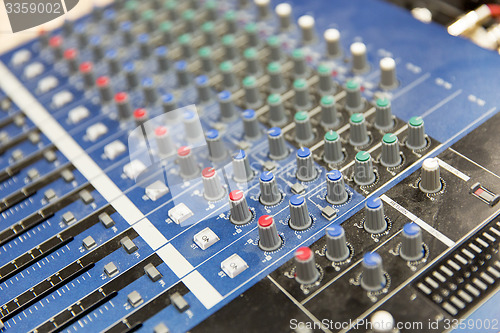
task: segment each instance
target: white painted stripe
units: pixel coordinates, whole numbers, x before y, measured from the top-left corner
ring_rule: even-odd
[[[193,270],[194,268],[178,251],[172,244],[168,243],[163,247],[158,250],[157,253],[160,257],[167,265],[179,278],[183,277]]]
[[[440,166],[444,169],[453,174],[459,178],[467,182],[470,178],[470,177],[454,167],[450,165],[438,158],[439,159],[437,159]]]
[[[197,271],[195,270],[181,280],[186,286],[200,301],[207,309],[211,308],[222,300],[223,298],[221,294]]]
[[[158,249],[165,244],[167,240],[159,230],[146,218],[144,219],[133,225],[133,227],[136,231],[152,249],[156,251]]]
[[[455,246],[455,242],[450,239],[446,236],[431,226],[421,219],[416,216],[400,205],[384,194],[380,198],[388,204],[410,219],[412,221],[431,234],[442,242],[449,247]]]
[[[0,64],[0,86],[6,93],[33,122],[54,144],[61,152],[93,186],[136,231],[144,240],[163,260],[180,279],[195,269],[172,244],[167,244],[167,240],[163,235],[144,215],[137,207],[116,185],[81,147],[17,79],[1,61]],[[197,271],[198,275],[194,275],[188,280],[196,291],[191,290],[196,296],[200,295],[200,301],[206,306],[212,306],[221,300],[222,296]]]

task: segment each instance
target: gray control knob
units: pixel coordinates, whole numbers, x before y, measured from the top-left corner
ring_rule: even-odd
[[[266,41],[270,54],[269,56],[271,61],[275,62],[279,62],[282,58],[282,51],[281,47],[280,38],[277,36],[270,36]]]
[[[385,220],[383,203],[380,198],[376,197],[371,197],[366,200],[365,206],[365,220],[364,227],[366,231],[372,234],[377,234],[381,233],[387,229],[387,221]]]
[[[274,160],[279,160],[283,159],[288,156],[289,152],[286,145],[284,137],[280,128],[278,127],[274,127],[270,129],[269,128],[268,133],[269,157]]]
[[[337,114],[337,111],[334,97],[330,95],[322,96],[320,103],[321,111],[321,124],[326,128],[333,128],[338,125],[339,121]]]
[[[202,71],[207,74],[214,72],[215,68],[215,64],[212,57],[212,52],[210,48],[206,46],[201,48],[198,52],[200,59],[201,63]]]
[[[196,112],[190,110],[186,110],[183,116],[184,130],[187,141],[192,142],[197,142],[203,140],[204,136],[203,131],[200,120]]]
[[[292,52],[293,66],[293,71],[294,77],[303,77],[307,76],[308,72],[308,67],[306,61],[304,52],[300,49],[296,49]]]
[[[312,219],[308,211],[307,204],[303,196],[295,195],[290,198],[289,204],[290,214],[290,219],[289,223],[290,227],[294,230],[304,230],[310,227],[312,223]]]
[[[421,177],[419,185],[420,190],[426,193],[435,193],[440,191],[442,187],[440,176],[440,167],[437,158],[428,158],[423,161],[421,169]]]
[[[181,48],[182,58],[183,59],[189,59],[194,56],[195,52],[192,43],[192,39],[190,35],[186,33],[178,37],[178,42]]]
[[[344,160],[344,155],[340,138],[336,131],[330,130],[325,134],[324,141],[324,157],[325,162],[330,163],[339,163]]]
[[[312,126],[307,111],[300,111],[295,114],[294,118],[295,122],[295,138],[297,142],[306,144],[314,140],[314,135],[312,130]]]
[[[308,109],[310,104],[309,88],[306,80],[301,78],[294,80],[293,86],[295,95],[294,96],[294,103],[297,109]]]
[[[268,18],[270,14],[270,10],[269,6],[270,4],[270,0],[254,0],[254,2],[257,8],[258,12],[258,18],[262,20]]]
[[[118,114],[119,119],[123,121],[124,120],[126,120],[130,118],[132,114],[132,110],[129,99],[128,94],[124,92],[120,92],[116,94],[115,95],[115,103],[117,108]]]
[[[379,64],[381,73],[380,82],[380,87],[383,89],[389,90],[397,87],[398,83],[396,76],[396,63],[394,59],[389,57],[386,57],[381,59]]]
[[[239,190],[235,190],[230,192],[229,196],[230,208],[230,221],[235,224],[240,225],[248,223],[252,218],[252,214],[249,208],[245,197],[243,191]]]
[[[204,190],[204,196],[206,200],[211,201],[216,201],[220,199],[224,196],[224,189],[218,176],[216,170],[212,167],[208,167],[202,170],[202,179]]]
[[[379,310],[372,314],[370,321],[371,327],[373,327],[373,333],[390,333],[399,332],[399,328],[395,330],[395,321],[392,315],[388,312],[383,310]]]
[[[310,181],[316,178],[317,174],[317,170],[315,167],[312,155],[310,149],[306,147],[303,147],[297,150],[296,156],[297,170],[296,176],[298,180],[303,181]]]
[[[243,150],[239,150],[237,154],[233,156],[232,164],[233,168],[233,174],[235,182],[247,182],[253,178],[253,172],[250,165],[248,158],[246,154]]]
[[[370,139],[368,135],[365,118],[364,118],[363,114],[359,113],[354,113],[350,118],[350,135],[349,139],[351,145],[356,146],[363,146],[369,143]]]
[[[142,88],[144,96],[145,101],[150,104],[154,104],[155,103],[157,99],[157,95],[156,86],[152,78],[147,77],[142,80]]]
[[[423,121],[422,117],[412,117],[408,123],[408,134],[406,144],[410,149],[420,149],[424,148],[427,144],[425,137],[424,121]]]
[[[331,75],[331,70],[327,67],[323,65],[319,65],[317,71],[319,78],[318,88],[321,95],[325,95],[334,94],[335,92],[335,88]]]
[[[110,84],[110,79],[106,76],[101,76],[96,79],[96,85],[98,89],[101,101],[103,104],[108,102],[112,100],[113,98],[113,91]]]
[[[165,46],[161,46],[157,48],[156,47],[155,53],[158,71],[165,72],[170,69],[170,61],[169,61],[167,48]]]
[[[165,120],[169,123],[174,123],[180,118],[181,114],[180,110],[176,109],[178,108],[177,102],[173,94],[167,93],[162,96],[162,108],[163,112],[165,115]]]
[[[374,252],[372,253],[366,253],[363,258],[362,267],[363,270],[361,278],[361,284],[362,288],[368,291],[376,291],[382,289],[386,284],[386,278],[384,274],[381,256]]]
[[[286,88],[282,73],[281,66],[278,62],[272,62],[268,64],[267,71],[270,78],[269,79],[269,86],[272,92],[282,92]]]
[[[248,48],[244,51],[243,55],[246,63],[246,73],[251,76],[260,74],[262,71],[259,59],[257,50],[254,48]]]
[[[261,133],[258,120],[255,111],[251,109],[246,109],[242,114],[243,124],[245,136],[247,139],[251,140],[259,138],[261,135]]]
[[[177,86],[180,87],[185,87],[189,85],[191,80],[190,74],[189,74],[187,66],[187,62],[183,60],[175,62],[175,70],[177,81]]]
[[[254,109],[258,108],[261,104],[261,100],[260,95],[257,84],[257,80],[252,76],[248,76],[243,79],[242,84],[244,88],[245,94],[245,98],[246,106],[249,108],[254,108]]]
[[[346,238],[344,229],[339,225],[333,225],[326,229],[326,257],[330,260],[336,262],[340,262],[345,260],[349,257],[350,253],[349,249],[346,242]]]
[[[355,182],[359,185],[368,185],[373,183],[376,178],[373,167],[371,155],[365,151],[361,151],[356,154],[355,160],[354,173],[354,178]]]
[[[381,157],[380,161],[383,166],[390,167],[394,167],[400,165],[402,160],[400,153],[399,146],[399,142],[398,137],[392,133],[388,133],[383,136],[382,142],[381,153]]]
[[[205,136],[209,153],[210,159],[213,161],[220,161],[224,159],[227,155],[227,151],[222,140],[220,135],[218,131],[214,129],[207,131]]]
[[[258,33],[257,25],[255,23],[251,22],[245,25],[244,30],[245,28],[245,33],[247,40],[248,45],[251,47],[256,47],[259,45],[260,41],[260,37]]]
[[[320,274],[316,266],[314,254],[309,247],[299,247],[295,253],[296,274],[295,278],[298,283],[305,284],[311,284],[315,282],[320,278]]]
[[[238,89],[238,83],[233,67],[232,63],[229,61],[225,61],[220,64],[219,68],[222,74],[222,84],[225,90],[230,91],[234,91]]]
[[[402,242],[400,250],[400,255],[402,259],[409,261],[416,261],[422,259],[424,255],[424,250],[423,245],[421,228],[415,223],[408,223],[403,227],[402,238]]]
[[[286,3],[279,3],[275,8],[275,12],[277,15],[279,19],[280,25],[280,29],[281,31],[285,31],[289,29],[292,23],[291,19],[292,13],[292,8],[290,4]]]
[[[269,122],[274,126],[280,126],[285,124],[287,120],[284,107],[282,101],[281,96],[277,94],[270,94],[267,100],[269,107]]]
[[[326,53],[329,58],[334,58],[339,57],[342,53],[342,51],[340,43],[340,32],[336,29],[327,29],[324,33],[324,37],[326,44]]]
[[[375,124],[374,124],[376,128],[384,131],[388,130],[394,127],[394,122],[392,114],[391,105],[390,101],[386,98],[379,98],[376,102],[375,109],[376,107],[375,116]]]
[[[263,251],[267,251],[269,252],[277,250],[282,244],[282,240],[278,233],[276,225],[272,216],[268,215],[264,215],[259,218],[258,222],[259,238],[259,246]]]
[[[160,126],[155,129],[155,137],[159,155],[162,157],[166,157],[171,155],[175,153],[175,144],[172,139],[170,135],[169,131],[166,127]]]
[[[347,192],[345,186],[344,180],[342,174],[339,170],[331,170],[326,174],[327,192],[326,199],[330,204],[339,205],[345,203],[349,197]]]
[[[231,93],[228,91],[223,91],[218,94],[218,98],[219,106],[220,110],[221,120],[225,122],[230,122],[236,119],[237,117],[236,109],[235,108]]]
[[[263,205],[270,206],[276,205],[280,201],[282,197],[277,184],[275,177],[272,172],[266,171],[261,173],[259,182],[260,188],[260,201]]]
[[[177,153],[178,157],[178,163],[180,167],[180,174],[182,178],[187,179],[191,179],[195,177],[199,176],[200,170],[194,155],[189,147],[183,146],[179,148]]]
[[[211,91],[208,77],[205,75],[201,75],[195,78],[195,84],[197,92],[198,101],[201,103],[205,103],[210,101],[211,99]]]
[[[363,111],[364,105],[363,100],[361,94],[360,85],[356,82],[351,80],[346,83],[345,89],[346,87],[346,99],[345,106],[346,110],[352,113],[359,112]]]
[[[352,71],[355,73],[362,73],[367,71],[369,67],[368,68],[367,57],[367,51],[366,46],[364,43],[358,42],[354,42],[356,43],[351,44],[350,49],[352,57]]]
[[[316,37],[315,28],[315,20],[312,16],[308,15],[304,15],[298,18],[298,24],[301,30],[302,42],[304,44],[308,44],[314,41]]]

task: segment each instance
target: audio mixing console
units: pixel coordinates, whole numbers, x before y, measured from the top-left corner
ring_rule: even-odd
[[[0,332],[8,332],[280,332],[440,332],[444,331],[493,332],[500,331],[500,220],[499,56],[460,38],[450,37],[440,25],[417,22],[402,8],[378,0],[290,1],[286,3],[264,0],[247,1],[127,0],[96,8],[91,13],[0,56]]]

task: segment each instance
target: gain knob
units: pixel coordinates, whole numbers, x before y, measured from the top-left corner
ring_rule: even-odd
[[[339,205],[345,203],[349,197],[345,187],[345,185],[342,174],[339,170],[333,170],[326,173],[327,192],[326,199],[330,204]]]
[[[423,161],[421,169],[421,177],[419,185],[420,190],[426,193],[435,193],[440,191],[442,187],[440,176],[440,167],[437,158],[428,158]]]
[[[424,255],[425,251],[423,247],[422,235],[421,228],[415,223],[408,223],[403,227],[402,238],[403,238],[400,250],[400,257],[405,260],[410,261],[416,261],[422,259]]]
[[[259,182],[260,188],[260,201],[263,205],[270,206],[276,205],[280,201],[282,197],[277,184],[275,177],[271,171],[265,171],[261,173]]]
[[[314,254],[309,247],[300,247],[295,253],[296,274],[295,278],[298,283],[305,284],[311,284],[315,282],[320,278],[320,274],[316,266]]]
[[[243,191],[239,190],[235,190],[230,192],[229,196],[230,208],[230,221],[237,225],[242,225],[248,223],[252,218],[252,214],[249,208],[245,197]]]
[[[387,228],[387,223],[385,219],[384,213],[384,209],[383,204],[380,198],[376,197],[371,197],[366,200],[365,206],[365,220],[364,227],[366,231],[372,234],[378,234],[384,232]]]
[[[292,229],[297,230],[304,230],[310,227],[312,223],[312,219],[308,211],[307,204],[303,196],[295,195],[290,198],[289,206],[290,212],[290,219],[289,224]]]
[[[282,240],[278,233],[276,225],[272,216],[268,215],[264,215],[259,218],[258,222],[259,238],[259,247],[264,251],[270,252],[278,249],[282,244]]]
[[[350,253],[349,249],[347,245],[345,233],[344,229],[339,225],[333,225],[326,229],[326,257],[330,260],[336,262],[340,262],[345,260],[349,257]]]
[[[363,270],[361,278],[361,285],[365,290],[370,291],[377,291],[383,288],[386,284],[386,278],[383,270],[382,259],[380,255],[376,253],[366,253],[363,258],[362,267]]]
[[[220,199],[224,196],[224,189],[218,176],[216,170],[212,167],[208,167],[202,170],[202,179],[204,190],[204,196],[206,200],[211,201],[216,201]]]

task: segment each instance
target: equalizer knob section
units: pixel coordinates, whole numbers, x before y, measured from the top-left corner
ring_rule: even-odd
[[[305,284],[311,284],[315,282],[320,278],[320,274],[317,268],[313,251],[307,247],[300,247],[295,253],[295,257],[296,271],[295,278],[298,283]]]
[[[265,215],[260,217],[258,221],[259,239],[259,246],[263,251],[267,251],[269,252],[277,250],[282,244],[282,240],[278,233],[276,225],[272,216],[268,215]]]

